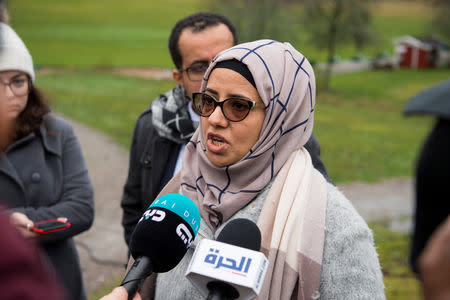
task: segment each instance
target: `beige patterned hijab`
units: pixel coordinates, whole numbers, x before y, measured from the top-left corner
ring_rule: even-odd
[[[205,90],[209,76],[216,63],[220,61],[235,59],[247,65],[255,81],[258,93],[266,106],[266,115],[259,139],[247,154],[239,161],[232,165],[224,167],[215,167],[206,156],[201,124],[186,147],[181,174],[181,181],[182,193],[194,201],[200,209],[202,218],[206,221],[213,231],[235,213],[246,205],[274,178],[293,152],[303,147],[312,133],[315,104],[315,78],[313,70],[308,60],[288,43],[282,43],[270,40],[260,40],[238,45],[219,53],[212,62],[205,74],[202,85],[201,91]]]

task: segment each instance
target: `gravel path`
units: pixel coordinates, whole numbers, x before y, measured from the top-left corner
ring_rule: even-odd
[[[126,246],[124,242],[121,221],[122,212],[120,206],[120,199],[128,168],[128,152],[105,135],[85,126],[72,121],[77,136],[81,144],[95,192],[95,205],[96,209],[94,225],[90,230],[76,237],[77,246],[79,251],[84,277],[84,281],[88,292],[97,288],[112,277],[119,278],[123,276],[127,253]],[[366,221],[389,220],[393,229],[402,230],[409,230],[410,226],[411,214],[413,208],[412,195],[412,181],[408,178],[400,178],[372,184],[362,183],[354,183],[338,185]]]
[[[143,67],[94,67],[90,69],[94,72],[108,72],[125,76],[130,76],[151,79],[172,79],[172,70],[167,68]],[[370,69],[370,61],[366,60],[360,61],[341,61],[332,65],[332,72],[336,74],[341,73],[358,72],[364,70]],[[74,71],[78,68],[58,67],[54,67],[42,66],[35,72],[39,75],[52,73],[60,71]],[[324,63],[317,63],[317,69],[324,69],[327,65]]]
[[[90,292],[103,284],[112,277],[122,277],[127,257],[127,248],[124,241],[121,223],[122,211],[120,207],[120,199],[128,168],[128,153],[123,148],[106,136],[85,126],[72,121],[75,132],[80,142],[92,182],[94,186],[95,212],[94,223],[90,230],[79,235],[75,238],[80,257],[86,290]]]

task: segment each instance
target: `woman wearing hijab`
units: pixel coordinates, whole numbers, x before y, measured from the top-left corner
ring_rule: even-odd
[[[326,180],[312,165],[310,156],[303,146],[312,133],[315,107],[315,79],[313,70],[306,58],[289,44],[268,40],[261,40],[238,45],[222,52],[214,59],[205,74],[200,93],[194,94],[193,104],[201,119],[200,126],[187,146],[181,172],[171,180],[162,193],[180,192],[194,201],[200,210],[202,221],[199,233],[191,248],[178,266],[170,272],[157,275],[154,298],[159,299],[201,299],[200,295],[184,276],[196,244],[202,238],[215,239],[225,224],[236,218],[247,218],[257,223],[262,235],[261,250],[269,260],[269,268],[258,299],[385,299],[381,271],[371,232],[367,225],[340,191]]]
[[[56,275],[65,288],[66,295],[65,299],[86,299],[82,279],[78,256],[73,237],[89,228],[93,221],[94,213],[93,190],[84,161],[80,146],[71,126],[68,122],[51,114],[48,106],[34,84],[35,77],[31,56],[23,42],[9,25],[0,22],[0,116],[2,128],[0,143],[0,200],[10,208],[9,222],[26,238],[39,243],[55,271]],[[69,228],[43,236],[30,230],[36,222],[57,218],[67,218],[71,224]]]

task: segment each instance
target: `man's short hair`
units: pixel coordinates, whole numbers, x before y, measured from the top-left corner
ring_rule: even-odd
[[[169,49],[173,62],[177,69],[182,69],[182,59],[180,51],[178,42],[181,34],[184,29],[189,28],[195,33],[200,32],[208,28],[222,24],[226,25],[232,34],[233,36],[233,43],[237,45],[237,34],[235,28],[232,24],[227,18],[222,15],[216,13],[200,12],[188,16],[178,21],[172,30],[169,39]]]

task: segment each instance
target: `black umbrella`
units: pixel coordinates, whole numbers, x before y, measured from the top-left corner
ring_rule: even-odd
[[[409,99],[406,105],[404,112],[405,115],[429,114],[438,116],[439,117],[447,119],[450,119],[450,80],[446,80],[432,87],[422,91],[417,94]]]

